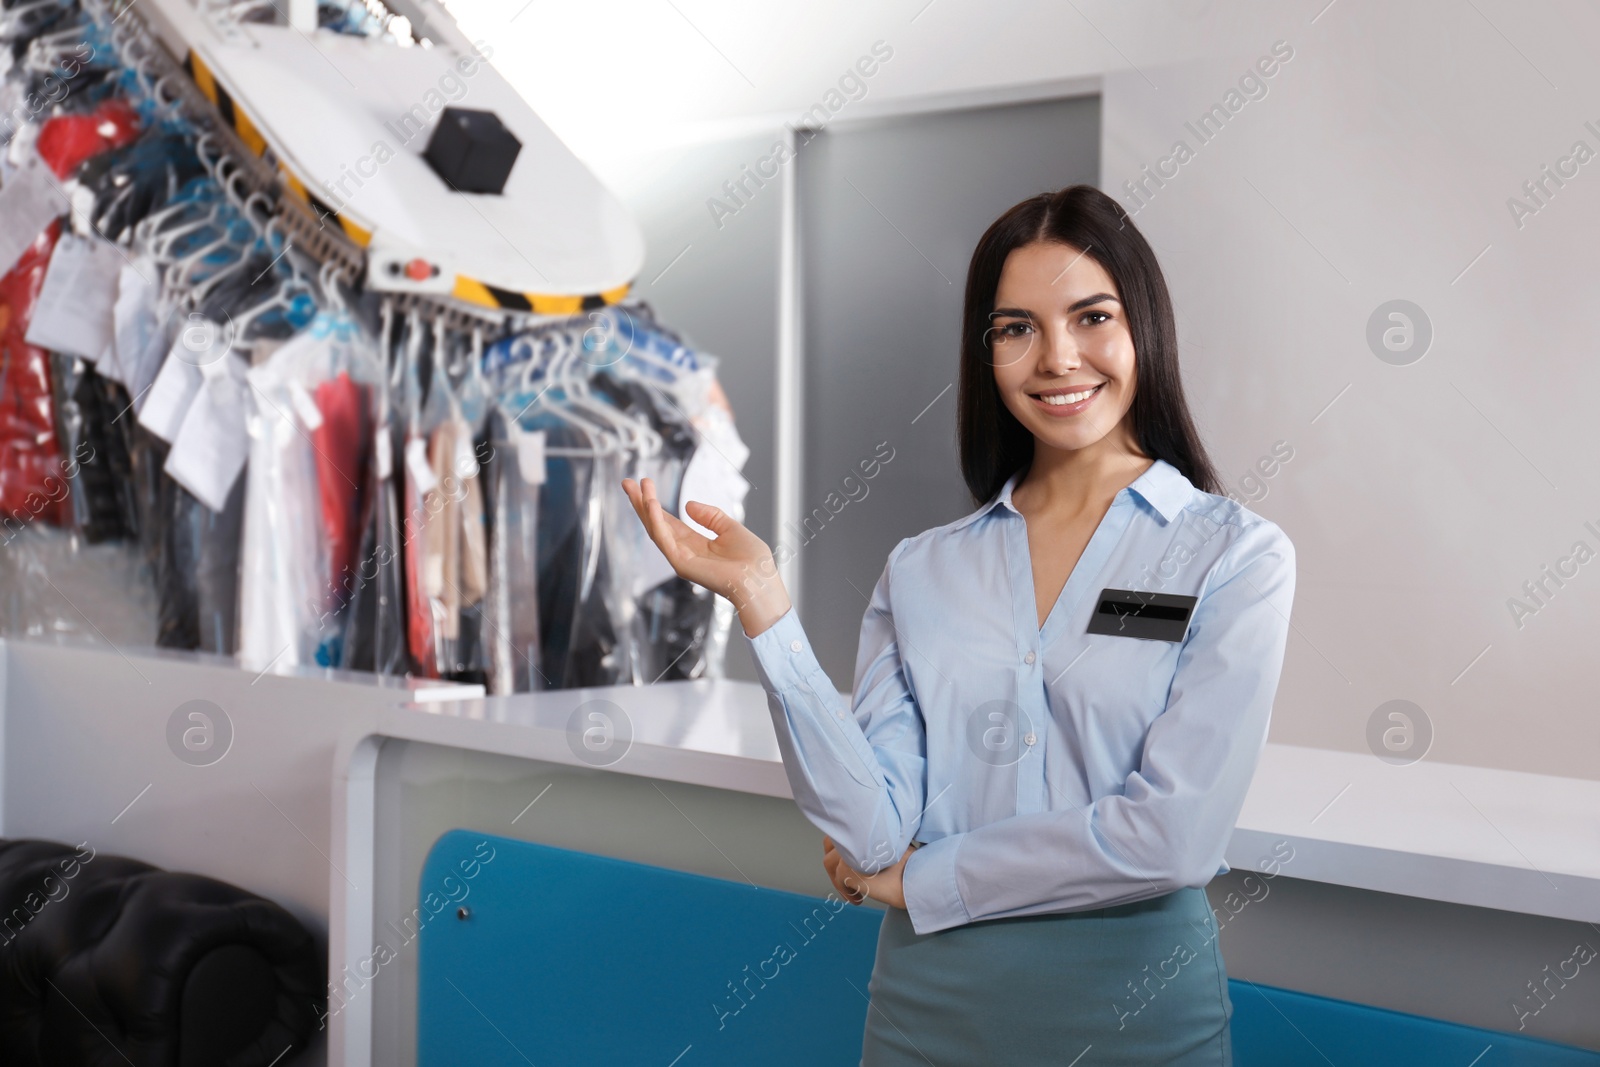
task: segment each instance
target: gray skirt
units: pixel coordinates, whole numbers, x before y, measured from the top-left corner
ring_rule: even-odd
[[[977,922],[927,935],[916,935],[905,910],[888,908],[882,925],[869,990],[870,1000],[861,1067],[961,1067],[1155,1065],[1231,1067],[1230,1002],[1215,921],[1203,889],[1187,888],[1157,898],[1095,910]]]

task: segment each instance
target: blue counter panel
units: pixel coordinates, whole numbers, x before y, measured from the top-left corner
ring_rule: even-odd
[[[420,886],[419,945],[418,1067],[588,1067],[617,1064],[663,1067],[823,1067],[858,1064],[880,913],[828,900],[456,829],[438,839],[424,867]],[[1600,1053],[1339,1001],[1231,979],[1236,1067],[1600,1067]]]
[[[420,890],[427,918],[419,940],[418,1067],[521,1065],[568,1067],[623,1064],[689,1067],[854,1064],[859,1058],[880,914],[873,910],[786,892],[463,831],[441,836],[424,866]]]

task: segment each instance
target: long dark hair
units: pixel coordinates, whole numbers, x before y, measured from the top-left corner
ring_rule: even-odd
[[[1130,409],[1134,438],[1148,457],[1166,460],[1201,490],[1218,494],[1221,485],[1188,411],[1180,380],[1175,322],[1169,293],[1156,257],[1119,203],[1092,185],[1080,184],[1030,198],[1009,209],[987,229],[973,253],[967,279],[961,341],[958,407],[958,440],[962,474],[976,503],[991,500],[1008,478],[1032,460],[1034,438],[1002,403],[994,379],[986,339],[1001,272],[1009,253],[1020,246],[1039,241],[1059,242],[1075,247],[1100,264],[1114,281],[1128,321],[1136,357],[1136,388]]]

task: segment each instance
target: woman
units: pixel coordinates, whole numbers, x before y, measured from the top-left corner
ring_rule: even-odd
[[[850,709],[816,662],[765,543],[716,509],[690,501],[687,514],[717,535],[706,539],[661,508],[652,483],[624,485],[647,530],[679,574],[733,599],[766,687],[787,773],[800,808],[825,835],[825,867],[845,896],[884,902],[862,1065],[1231,1064],[1230,1000],[1205,883],[1228,868],[1221,860],[1264,741],[1285,647],[1295,576],[1293,545],[1278,527],[1223,495],[1182,397],[1171,301],[1152,251],[1117,203],[1081,184],[1027,200],[1008,211],[981,238],[969,267],[960,355],[959,440],[962,472],[979,510],[903,541],[892,551],[864,618]]]

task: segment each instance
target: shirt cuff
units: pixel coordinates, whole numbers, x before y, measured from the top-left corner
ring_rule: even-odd
[[[957,833],[922,846],[913,851],[902,871],[902,884],[907,910],[915,932],[923,935],[966,924],[971,920],[958,888],[956,876],[956,854],[965,835]]]
[[[803,684],[811,688],[811,679],[822,670],[797,615],[795,608],[791,606],[778,620],[755,637],[746,636],[763,687],[771,692],[780,692]]]

